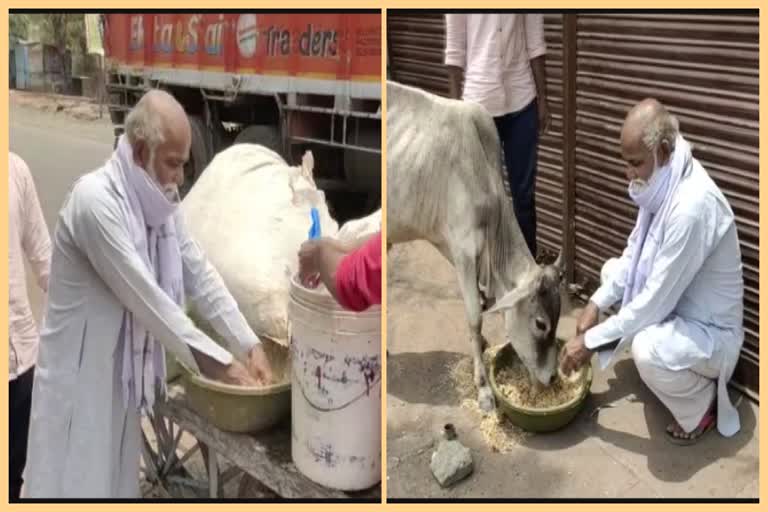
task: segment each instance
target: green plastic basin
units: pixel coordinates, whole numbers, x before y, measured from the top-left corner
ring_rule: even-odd
[[[183,383],[188,401],[195,411],[219,429],[226,431],[242,433],[253,433],[268,429],[278,423],[290,414],[291,402],[290,381],[263,387],[248,387],[236,386],[213,381],[192,372],[184,365],[180,364],[183,370]]]
[[[231,385],[209,379],[192,371],[185,365],[174,358],[174,362],[180,370],[182,383],[189,405],[200,415],[221,430],[240,433],[254,433],[268,429],[277,424],[290,415],[291,403],[290,360],[288,348],[265,336],[260,336],[266,354],[271,364],[276,383],[265,387],[248,387]],[[227,347],[211,327],[192,312],[189,316],[198,327],[220,345]]]
[[[573,420],[584,405],[589,394],[592,381],[592,370],[590,365],[582,372],[582,380],[586,381],[586,385],[578,396],[563,404],[546,408],[535,408],[523,407],[514,404],[500,392],[495,378],[500,370],[513,364],[518,357],[511,344],[506,344],[491,358],[490,383],[497,402],[497,409],[515,425],[529,432],[552,432],[563,428]]]

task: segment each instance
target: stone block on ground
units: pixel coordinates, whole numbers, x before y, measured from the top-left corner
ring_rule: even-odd
[[[474,467],[473,462],[469,448],[465,447],[462,443],[456,440],[445,440],[440,442],[437,449],[432,455],[430,467],[434,475],[441,487],[445,488],[450,487],[469,476],[473,471]]]

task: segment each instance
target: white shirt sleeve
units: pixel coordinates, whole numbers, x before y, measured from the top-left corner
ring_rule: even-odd
[[[671,314],[683,294],[702,266],[708,253],[704,219],[685,214],[670,220],[664,234],[664,240],[659,248],[650,274],[643,290],[617,314],[587,331],[585,335],[586,348],[593,349],[606,343],[633,336],[645,327],[661,322]]]
[[[37,195],[33,178],[27,165],[17,156],[13,161],[23,181],[23,189],[21,201],[24,214],[20,222],[22,229],[21,243],[25,254],[35,275],[39,287],[46,292],[50,268],[52,248],[48,230]]]
[[[531,60],[546,54],[547,48],[545,38],[543,14],[524,14],[524,22],[528,59]]]
[[[200,371],[189,347],[205,354],[222,364],[232,364],[232,355],[195,327],[187,315],[158,285],[137,251],[116,202],[104,193],[103,189],[91,189],[85,184],[75,190],[77,205],[73,218],[73,232],[75,243],[85,254],[95,271],[120,301],[155,338],[191,369]]]
[[[240,311],[238,306],[219,274],[207,258],[199,245],[188,233],[182,216],[179,212],[174,218],[183,261],[185,292],[186,296],[193,304],[197,313],[215,329],[218,334],[226,341],[230,349],[240,360],[244,360],[251,348],[261,341],[253,331]]]
[[[466,65],[467,51],[467,18],[466,14],[445,14],[446,32],[445,65],[455,66],[464,69]]]

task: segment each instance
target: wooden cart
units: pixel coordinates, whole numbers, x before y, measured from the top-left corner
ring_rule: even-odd
[[[355,501],[380,501],[381,491],[379,485],[365,491],[349,493],[327,488],[310,480],[298,471],[291,459],[291,430],[290,419],[265,432],[252,435],[227,432],[220,430],[194,411],[187,403],[182,385],[169,383],[168,400],[155,404],[153,416],[149,418],[151,426],[143,431],[143,447],[144,469],[147,478],[163,497],[178,498],[170,490],[177,484],[198,488],[207,487],[209,498],[221,498],[224,484],[239,474],[244,474],[240,486],[239,498],[254,497],[281,499],[347,499]],[[199,449],[202,454],[206,468],[207,482],[196,481],[184,466]],[[183,447],[180,442],[185,431],[197,440],[190,448]],[[220,456],[232,465],[225,471],[221,471]],[[155,443],[147,433],[148,429],[154,436]]]

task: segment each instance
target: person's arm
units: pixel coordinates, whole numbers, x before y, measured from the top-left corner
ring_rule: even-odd
[[[72,200],[77,202],[77,209],[74,214],[72,230],[76,244],[86,256],[96,272],[124,306],[147,328],[149,332],[184,364],[194,371],[201,371],[194,352],[203,354],[220,365],[228,367],[234,362],[233,356],[197,328],[178,305],[159,287],[135,248],[130,235],[122,220],[118,205],[107,196],[102,189],[83,184],[75,189]]]
[[[354,311],[363,311],[375,304],[381,304],[381,234],[379,233],[367,241],[364,246],[346,256],[339,264],[336,271],[336,290],[337,300],[344,308]]]
[[[250,327],[220,275],[207,258],[201,247],[190,235],[184,222],[183,216],[179,211],[174,218],[177,235],[179,240],[183,263],[185,294],[193,305],[196,311],[225,341],[229,349],[238,359],[244,363],[257,383],[264,385],[273,381],[272,369],[267,358],[260,340]]]
[[[360,251],[375,235],[368,235],[349,242],[344,242],[331,238],[322,238],[318,240],[310,240],[304,243],[299,251],[300,277],[301,281],[309,284],[315,275],[325,286],[337,302],[341,303],[338,287],[337,272],[343,260],[349,255]]]
[[[705,223],[702,218],[696,218],[691,215],[684,215],[671,222],[665,231],[663,243],[659,248],[645,286],[641,292],[615,315],[587,331],[585,335],[585,346],[592,350],[602,345],[628,336],[632,336],[647,326],[661,322],[672,312],[683,294],[701,268],[707,253]]]
[[[445,64],[448,70],[449,78],[449,94],[452,99],[461,99],[462,95],[462,87],[463,71],[466,65],[467,43],[467,25],[466,14],[445,14],[446,34]]]
[[[546,45],[544,31],[544,23],[542,14],[526,14],[524,20],[528,58],[530,62],[538,99],[539,125],[540,133],[544,133],[548,130],[550,119],[546,86]]]
[[[183,263],[185,295],[196,311],[226,342],[230,351],[242,361],[246,360],[248,354],[255,345],[259,344],[260,340],[250,327],[220,275],[207,258],[199,245],[190,235],[184,223],[183,217],[179,212],[174,218],[177,235],[179,240]]]
[[[302,244],[299,254],[299,276],[302,283],[309,286],[316,286],[315,278],[323,283],[331,295],[338,301],[338,296],[336,288],[336,272],[339,265],[348,252],[347,248],[342,242],[327,238],[323,238],[316,240],[310,240]]]
[[[24,185],[22,201],[25,216],[22,220],[23,230],[21,238],[22,247],[26,257],[36,277],[38,285],[45,293],[48,289],[48,281],[50,269],[51,249],[51,241],[36,191],[33,178],[27,166],[20,158],[16,158],[14,162],[23,177]]]

